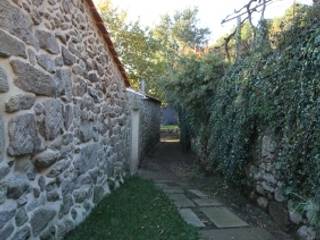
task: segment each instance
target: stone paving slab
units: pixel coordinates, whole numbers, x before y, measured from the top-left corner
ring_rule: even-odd
[[[174,201],[175,205],[179,208],[182,208],[195,207],[195,204],[183,194],[170,194],[168,195],[170,199]]]
[[[178,187],[168,187],[170,186],[166,187],[162,189],[165,193],[170,194],[180,194],[184,193],[184,190]]]
[[[184,208],[186,209],[180,209],[179,212],[181,216],[184,220],[184,221],[193,226],[201,228],[201,227],[205,227],[204,223],[202,222],[201,221],[195,213],[189,208]]]
[[[208,196],[208,195],[204,193],[199,190],[195,189],[190,189],[189,192],[190,192],[198,197],[203,198],[207,198]]]
[[[169,186],[167,184],[163,183],[155,183],[156,186],[161,189],[168,188]]]
[[[248,224],[242,220],[228,209],[224,207],[209,207],[205,208],[201,208],[201,211],[213,222],[216,227],[221,228],[243,227],[248,226]]]
[[[203,207],[208,207],[212,206],[217,207],[217,206],[221,206],[224,205],[219,202],[219,201],[211,199],[201,198],[199,199],[193,199],[193,200],[198,206]]]
[[[256,228],[237,228],[235,229],[224,229],[204,230],[200,231],[201,239],[202,240],[275,240],[273,236],[265,230],[264,229]]]

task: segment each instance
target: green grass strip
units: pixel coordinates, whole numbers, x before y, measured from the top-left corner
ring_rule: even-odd
[[[175,130],[179,129],[179,126],[177,125],[161,125],[161,130]]]
[[[66,240],[198,240],[198,233],[195,228],[185,223],[180,216],[176,208],[163,192],[159,190],[150,182],[137,177],[127,179],[125,184],[104,199],[100,203],[93,211],[88,218],[67,237]]]

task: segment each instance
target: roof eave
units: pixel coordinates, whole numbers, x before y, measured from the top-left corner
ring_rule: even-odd
[[[106,43],[114,61],[118,68],[124,81],[126,87],[130,87],[131,86],[126,72],[122,63],[120,60],[110,36],[110,35],[107,30],[105,25],[92,0],[86,0],[87,4],[96,24],[104,39]]]

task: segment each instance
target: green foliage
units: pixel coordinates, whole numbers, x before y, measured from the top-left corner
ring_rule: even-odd
[[[157,53],[157,63],[163,70],[158,79],[158,85],[162,92],[166,93],[166,87],[170,82],[174,80],[174,74],[179,71],[179,61],[184,58],[185,55],[193,54],[198,50],[204,47],[207,41],[207,36],[210,31],[206,28],[202,28],[197,25],[199,21],[197,16],[198,12],[198,9],[194,8],[175,12],[174,16],[166,15],[162,16],[160,22],[152,31],[153,37],[158,42],[160,50]]]
[[[108,0],[99,6],[103,18],[114,42],[117,51],[128,73],[131,84],[135,89],[139,89],[142,79],[146,84],[146,92],[149,94],[164,100],[163,88],[164,82],[170,81],[170,73],[175,71],[175,64],[179,59],[181,54],[193,52],[205,45],[209,31],[207,28],[200,28],[198,25],[198,9],[186,9],[182,11],[177,11],[173,16],[167,15],[162,16],[159,24],[151,29],[142,27],[139,21],[133,22],[127,22],[127,13],[112,6],[111,0]]]
[[[135,89],[139,89],[141,80],[145,80],[147,89],[152,95],[156,95],[157,89],[156,81],[160,73],[163,71],[157,63],[157,51],[159,51],[159,46],[156,40],[154,39],[150,30],[141,26],[140,21],[132,22],[128,22],[126,12],[125,12],[113,7],[111,1],[106,1],[101,5],[99,6],[103,19],[106,23],[108,29],[115,44],[117,52],[126,68],[131,84]]]
[[[320,198],[319,196],[315,196],[311,198],[307,199],[308,198],[303,197],[298,194],[294,192],[290,192],[293,190],[289,188],[288,192],[286,193],[290,196],[291,200],[289,201],[288,208],[289,206],[289,211],[298,213],[302,216],[305,215],[308,220],[309,223],[319,228],[320,224]]]
[[[180,12],[176,12],[173,17],[173,21],[171,21],[172,25],[169,28],[172,36],[174,36],[178,43],[182,48],[187,47],[192,48],[196,48],[203,45],[206,41],[205,36],[210,33],[208,28],[199,28],[197,25],[199,21],[197,17],[198,11],[197,7],[192,9],[186,9]]]
[[[201,142],[206,142],[208,138],[208,132],[206,128],[210,117],[210,102],[216,90],[217,84],[220,81],[224,74],[225,64],[216,54],[212,53],[204,54],[203,56],[191,53],[180,58],[175,67],[175,72],[171,73],[170,80],[166,84],[167,100],[177,108],[179,113],[181,133],[181,142],[185,149],[188,151],[190,143],[187,139],[192,136],[201,138]],[[202,146],[206,146],[206,144],[201,144]]]
[[[178,125],[161,125],[160,129],[161,127],[161,130],[179,130],[179,129]]]
[[[98,205],[84,222],[66,237],[67,240],[97,240],[106,239],[129,240],[137,239],[144,240],[148,240],[152,239],[157,240],[198,240],[198,234],[196,229],[184,222],[176,208],[163,192],[159,191],[151,182],[135,177],[126,180],[125,184],[103,200]]]
[[[258,139],[266,130],[271,130],[276,137],[277,145],[277,158],[275,163],[278,175],[283,182],[295,192],[303,196],[307,199],[313,198],[320,193],[320,70],[320,12],[318,7],[308,7],[301,5],[296,5],[289,10],[284,18],[275,22],[270,21],[262,22],[257,30],[257,41],[254,47],[243,53],[241,59],[230,66],[227,71],[217,71],[224,69],[225,64],[218,59],[206,65],[206,58],[213,55],[204,55],[199,58],[195,57],[188,57],[181,60],[173,83],[169,86],[175,103],[180,104],[187,115],[193,136],[199,146],[200,157],[206,168],[211,171],[220,170],[229,181],[238,184],[247,182],[246,168],[253,161]],[[272,32],[279,22],[283,22],[280,31]]]
[[[320,133],[319,129],[320,117],[319,101],[320,97],[319,86],[320,46],[319,42],[320,26],[318,21],[319,13],[318,9],[307,9],[303,8],[302,12],[298,13],[294,25],[283,32],[278,45],[275,49],[271,49],[269,43],[264,43],[251,51],[249,55],[233,65],[219,84],[213,102],[210,123],[210,135],[209,144],[210,154],[207,160],[211,168],[219,168],[229,180],[239,183],[245,180],[245,168],[252,159],[252,152],[259,135],[268,128],[272,129],[278,140],[278,156],[277,163],[279,175],[286,184],[305,196],[313,196],[319,191],[320,153]]]
[[[176,11],[173,16],[167,15],[162,16],[159,24],[152,30],[156,40],[157,38],[163,47],[168,49],[162,49],[162,51],[169,53],[168,50],[172,51],[174,52],[170,54],[179,54],[184,50],[193,50],[201,47],[205,45],[207,41],[207,36],[210,32],[208,28],[202,28],[198,26],[199,21],[197,16],[198,14],[198,8],[194,8],[190,9],[186,9],[181,11]]]

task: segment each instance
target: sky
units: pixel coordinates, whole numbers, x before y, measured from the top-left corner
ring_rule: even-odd
[[[199,11],[199,25],[202,27],[207,27],[211,30],[210,42],[213,42],[222,35],[231,31],[236,23],[236,21],[227,24],[221,25],[221,21],[228,15],[232,13],[236,9],[238,9],[248,2],[248,0],[193,0],[156,0],[158,1],[150,0],[112,0],[113,5],[127,12],[129,21],[134,21],[138,19],[145,26],[152,26],[159,22],[160,16],[167,13],[172,14],[177,10],[180,10],[191,7],[198,7]],[[266,18],[274,18],[282,15],[287,8],[295,2],[300,3],[311,4],[313,0],[277,0],[276,2],[268,6],[266,13]],[[104,0],[93,0],[97,3]]]

